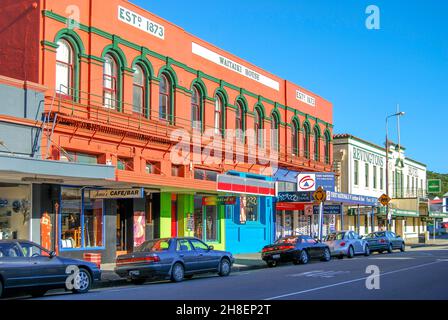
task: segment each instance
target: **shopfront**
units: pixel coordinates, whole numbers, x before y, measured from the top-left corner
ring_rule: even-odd
[[[226,250],[230,251],[235,254],[240,253],[253,253],[260,252],[264,246],[273,242],[274,238],[273,196],[275,195],[275,184],[270,177],[252,174],[236,172],[229,172],[229,174],[218,176],[218,191],[222,192],[235,197],[235,203],[225,205],[225,221],[226,243]]]

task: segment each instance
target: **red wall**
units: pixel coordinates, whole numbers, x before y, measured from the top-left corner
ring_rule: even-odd
[[[6,76],[17,79],[38,82],[39,62],[39,45],[40,5],[39,1],[27,0],[1,0],[0,9],[0,74]]]

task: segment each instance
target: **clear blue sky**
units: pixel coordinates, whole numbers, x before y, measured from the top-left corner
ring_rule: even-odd
[[[130,0],[138,5],[178,25],[187,31],[266,70],[315,92],[334,103],[334,117],[335,133],[350,133],[377,144],[383,145],[385,140],[385,116],[395,112],[397,102],[407,114],[401,120],[401,144],[406,147],[406,155],[427,165],[429,170],[448,173],[447,125],[448,113],[448,0],[369,0],[346,0],[342,1],[326,0],[190,0]],[[373,4],[381,9],[381,30],[369,30],[365,27],[366,7]],[[396,120],[389,125],[391,139],[397,141]]]

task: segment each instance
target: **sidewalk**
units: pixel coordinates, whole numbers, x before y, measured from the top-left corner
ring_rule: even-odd
[[[424,243],[420,243],[416,242],[407,244],[412,248],[429,247],[441,247],[448,246],[448,239],[437,239],[436,237],[435,241],[432,237]]]
[[[232,267],[232,272],[240,272],[250,270],[265,268],[266,264],[261,258],[260,253],[251,254],[234,255],[235,259],[235,263]],[[131,283],[126,280],[127,279],[121,278],[114,273],[115,264],[111,263],[111,264],[101,264],[102,277],[101,281],[95,284],[95,288],[101,288],[128,285]]]

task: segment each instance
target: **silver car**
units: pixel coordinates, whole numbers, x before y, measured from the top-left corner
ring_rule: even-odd
[[[332,256],[336,256],[342,259],[345,256],[352,258],[356,255],[360,254],[364,254],[366,256],[370,256],[370,249],[367,241],[361,238],[358,234],[353,231],[339,231],[328,234],[324,240],[324,243],[327,244],[330,249]]]

